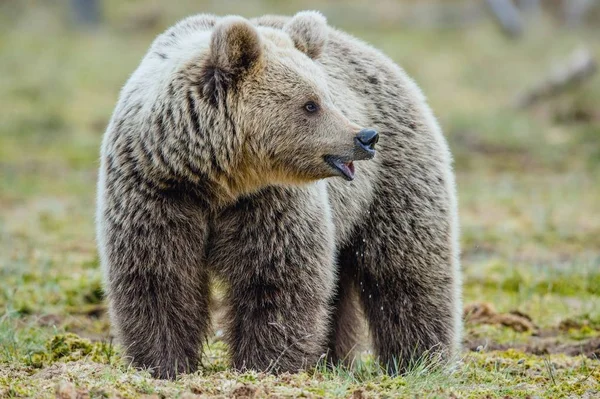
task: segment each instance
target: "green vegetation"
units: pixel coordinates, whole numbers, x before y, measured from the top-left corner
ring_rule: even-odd
[[[353,7],[343,11],[337,3],[246,1],[233,11],[229,2],[182,1],[153,8],[143,1],[106,1],[106,25],[93,32],[76,32],[65,23],[67,12],[54,2],[0,2],[0,195],[0,397],[181,397],[197,395],[231,397],[424,397],[457,398],[594,397],[600,394],[600,116],[600,74],[576,89],[527,110],[514,111],[509,105],[516,94],[541,77],[549,67],[583,42],[600,57],[599,29],[562,30],[541,17],[520,41],[506,40],[489,21],[460,30],[417,29],[389,23],[360,23],[365,9]],[[100,139],[121,87],[157,33],[184,16],[201,11],[255,15],[266,13],[291,13],[302,8],[322,8],[332,23],[372,43],[401,64],[421,85],[442,124],[455,155],[460,201],[466,304],[478,303],[478,309],[493,309],[467,320],[464,357],[453,372],[444,372],[420,363],[406,376],[393,378],[383,375],[368,352],[349,369],[317,368],[293,375],[274,376],[257,373],[235,373],[227,368],[226,346],[217,334],[206,344],[202,371],[170,382],[152,380],[147,372],[130,369],[110,337],[94,239],[95,182]]]

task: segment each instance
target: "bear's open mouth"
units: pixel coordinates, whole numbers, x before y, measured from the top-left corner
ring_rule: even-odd
[[[353,161],[349,161],[333,156],[329,155],[325,157],[325,161],[335,170],[343,177],[348,181],[352,181],[355,176],[355,169]]]

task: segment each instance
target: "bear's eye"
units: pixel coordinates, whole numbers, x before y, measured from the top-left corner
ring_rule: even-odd
[[[309,113],[314,113],[318,111],[319,107],[315,102],[311,101],[309,101],[304,105],[304,109]]]

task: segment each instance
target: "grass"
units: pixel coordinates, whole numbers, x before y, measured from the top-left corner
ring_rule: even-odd
[[[527,110],[514,110],[510,105],[517,93],[540,78],[551,63],[561,59],[583,43],[600,57],[599,29],[559,30],[547,19],[536,20],[521,41],[506,40],[491,23],[485,21],[460,31],[407,28],[401,23],[370,24],[376,13],[394,15],[395,5],[386,3],[367,11],[359,2],[350,2],[343,10],[338,3],[250,1],[237,5],[185,1],[165,6],[106,0],[106,25],[94,32],[74,32],[68,25],[64,7],[33,1],[0,3],[0,152],[0,397],[142,397],[193,397],[197,395],[229,397],[435,397],[446,398],[593,397],[600,394],[600,150],[600,76],[583,86]],[[405,376],[392,378],[383,374],[368,351],[349,369],[327,369],[320,366],[299,374],[274,376],[258,373],[233,373],[228,367],[226,348],[218,332],[206,343],[202,371],[170,382],[152,380],[147,372],[134,370],[123,361],[119,345],[113,342],[103,300],[93,221],[99,142],[121,87],[157,33],[185,15],[208,10],[221,14],[234,12],[249,16],[272,12],[291,13],[302,8],[321,8],[334,25],[347,29],[385,51],[420,82],[440,120],[455,155],[459,189],[466,304],[493,312],[467,322],[461,363],[450,373],[421,363]]]

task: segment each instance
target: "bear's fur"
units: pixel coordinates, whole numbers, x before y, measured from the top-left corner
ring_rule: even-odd
[[[151,368],[157,377],[167,378],[197,369],[200,346],[210,330],[209,304],[211,275],[227,282],[227,339],[234,368],[292,372],[316,362],[327,351],[332,362],[350,359],[359,323],[357,306],[363,307],[377,356],[390,373],[401,372],[426,354],[441,354],[450,359],[458,351],[461,335],[461,311],[458,235],[454,180],[448,146],[418,87],[395,63],[363,42],[330,27],[318,12],[302,12],[291,18],[268,16],[249,21],[240,17],[195,16],[184,20],[159,36],[122,91],[102,144],[98,191],[97,234],[112,323],[133,365]],[[356,132],[365,127],[377,129],[380,136],[375,159],[356,163],[356,179],[345,182],[324,157],[333,154],[346,160],[356,159],[354,151]],[[319,109],[311,114],[305,105],[311,100]]]

